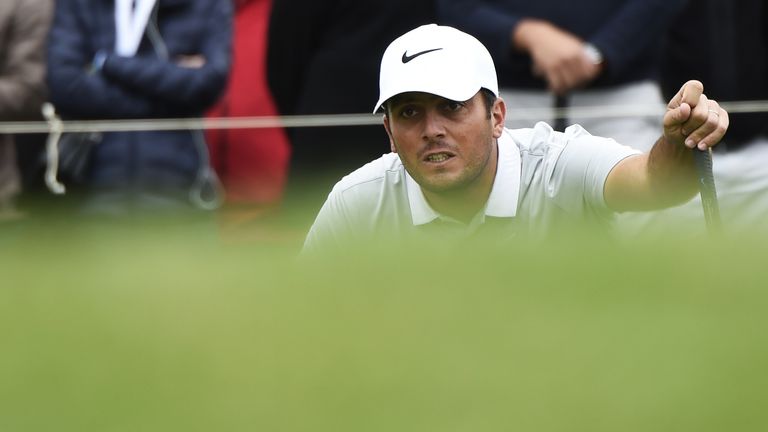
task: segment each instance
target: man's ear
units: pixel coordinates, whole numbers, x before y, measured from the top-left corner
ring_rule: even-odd
[[[504,100],[499,96],[494,102],[491,112],[491,117],[493,128],[493,136],[497,139],[501,137],[505,125],[506,111],[506,105]]]
[[[393,153],[397,153],[397,151],[393,138],[390,127],[389,120],[386,114],[385,114],[383,118],[383,124],[388,136],[390,143],[390,148]]]

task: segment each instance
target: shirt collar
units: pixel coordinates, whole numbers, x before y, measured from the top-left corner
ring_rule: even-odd
[[[521,161],[519,148],[505,128],[502,135],[498,140],[498,156],[496,173],[490,194],[484,212],[485,216],[515,218],[518,204],[521,172]],[[423,225],[444,217],[430,207],[420,187],[407,171],[405,171],[406,185],[413,225]]]

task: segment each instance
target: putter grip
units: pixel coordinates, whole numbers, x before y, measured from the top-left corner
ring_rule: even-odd
[[[698,176],[699,185],[699,189],[702,201],[702,205],[706,224],[710,233],[720,233],[722,226],[712,166],[712,156],[711,149],[704,151],[698,149],[694,149],[694,159]]]

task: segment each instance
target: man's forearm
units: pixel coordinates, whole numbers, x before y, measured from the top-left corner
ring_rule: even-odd
[[[657,141],[649,153],[646,166],[649,184],[660,207],[668,207],[681,204],[692,198],[697,190],[697,180],[693,152],[699,150],[693,150],[682,145],[677,145],[668,141],[662,136]]]

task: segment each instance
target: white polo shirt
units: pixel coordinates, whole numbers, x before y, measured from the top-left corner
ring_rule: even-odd
[[[376,238],[385,239],[412,238],[431,233],[443,237],[469,236],[492,227],[493,237],[502,241],[522,234],[537,237],[545,236],[558,227],[592,221],[611,223],[612,213],[605,203],[603,190],[606,178],[615,165],[623,159],[640,152],[617,143],[611,139],[592,136],[579,125],[570,126],[564,133],[555,132],[548,124],[541,122],[528,129],[505,130],[498,140],[498,165],[492,188],[486,206],[467,224],[438,213],[429,205],[416,181],[408,174],[396,153],[387,154],[367,164],[345,177],[334,186],[309,232],[304,245],[304,251],[322,251],[351,242],[366,242]]]

